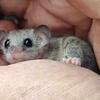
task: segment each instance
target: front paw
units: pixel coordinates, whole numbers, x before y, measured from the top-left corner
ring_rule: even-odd
[[[63,58],[63,62],[67,64],[71,64],[79,66],[81,66],[81,59],[76,57],[70,57],[68,58]]]

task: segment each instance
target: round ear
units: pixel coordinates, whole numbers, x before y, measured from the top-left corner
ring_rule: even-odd
[[[45,35],[49,40],[51,37],[51,33],[49,29],[46,25],[41,25],[39,26],[34,29],[34,34],[35,32],[38,36],[38,34]]]
[[[5,21],[6,20],[9,20],[13,22],[18,25],[20,20],[17,16],[13,15],[7,15],[9,16],[4,16]]]

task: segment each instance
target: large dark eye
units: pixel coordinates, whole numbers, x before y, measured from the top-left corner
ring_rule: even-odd
[[[32,40],[30,38],[26,38],[24,41],[24,45],[29,48],[30,47],[34,46],[33,45]]]
[[[8,39],[6,40],[4,45],[6,49],[10,46],[10,40]]]

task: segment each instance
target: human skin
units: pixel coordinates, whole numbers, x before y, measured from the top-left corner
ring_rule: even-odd
[[[69,65],[63,65],[57,62],[46,61],[40,62],[42,61],[28,61],[30,62],[19,63],[14,65],[6,66],[1,67],[0,70],[0,100],[14,100],[14,98],[18,98],[19,100],[20,94],[24,99],[28,100],[30,100],[26,98],[35,98],[39,100],[41,100],[41,98],[48,100],[53,98],[53,100],[59,99],[62,98],[70,100],[99,100],[100,96],[100,76],[97,75],[88,70],[85,70],[79,67],[74,66],[72,67]],[[28,20],[28,21],[25,26],[26,27],[31,27],[36,26],[40,24],[45,24],[49,26],[54,33],[55,31],[55,35],[60,35],[60,33],[67,33],[71,27],[72,30],[74,27],[74,31],[77,36],[85,38],[88,37],[93,47],[99,67],[100,67],[100,40],[99,36],[100,24],[99,17],[100,19],[100,11],[99,13],[100,5],[100,1],[98,0],[48,0],[44,0],[42,3],[42,0],[30,0],[30,4],[28,4],[28,7],[24,6],[22,10],[18,11],[17,9],[18,14],[26,10],[24,18]],[[52,80],[50,84],[45,82],[42,86],[41,83],[46,79],[49,83],[51,79]],[[33,84],[38,80],[39,85],[34,87]],[[9,1],[7,0],[2,0],[2,2],[5,1]],[[24,87],[20,88],[22,84]],[[25,92],[23,94],[23,92],[25,88]],[[14,0],[18,2],[20,1],[16,0]],[[7,13],[12,13],[8,11]],[[5,7],[5,11],[6,13],[6,9]],[[66,77],[62,76],[65,75]],[[52,83],[55,82],[55,84]]]
[[[71,65],[67,65],[59,62],[48,60],[33,60],[35,61],[30,61],[22,63],[15,64],[13,65],[0,67],[0,100],[99,100],[100,98],[100,76],[94,73],[93,72],[83,68]]]
[[[28,21],[26,25],[28,27],[30,27],[41,24],[45,24],[49,26],[53,32],[57,35],[65,33],[67,34],[67,33],[71,27],[71,31],[72,30],[74,26],[74,33],[75,35],[85,39],[88,38],[88,39],[91,43],[93,47],[96,57],[99,67],[100,69],[100,50],[99,52],[100,46],[100,41],[99,34],[100,26],[99,22],[100,14],[99,10],[100,6],[100,1],[94,0],[60,0],[44,0],[44,2],[40,1],[42,0],[36,0],[38,1],[33,0],[30,4],[30,5],[26,11],[25,17]],[[34,13],[30,12],[33,11]]]
[[[82,38],[87,39],[90,41],[93,47],[99,67],[100,69],[100,60],[99,62],[100,56],[100,50],[99,52],[100,46],[99,31],[100,27],[99,23],[100,13],[99,11],[100,7],[100,1],[98,0],[61,0],[44,0],[42,3],[42,0],[23,0],[23,3],[22,2],[22,1],[15,0],[11,0],[9,4],[8,3],[7,4],[8,0],[1,0],[0,3],[1,6],[3,11],[7,14],[12,14],[12,12],[18,16],[23,17],[27,20],[27,21],[24,26],[27,27],[33,27],[42,24],[48,25],[52,31],[53,35],[56,36],[64,35],[70,32],[71,31],[73,31],[73,34]],[[20,4],[24,4],[20,6],[19,4]],[[16,9],[17,8],[19,9]]]

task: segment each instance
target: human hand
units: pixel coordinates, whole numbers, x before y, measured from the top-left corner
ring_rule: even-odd
[[[89,29],[91,23],[91,19],[84,14],[79,10],[83,8],[80,8],[76,9],[72,4],[71,0],[55,0],[44,0],[44,2],[43,2],[40,0],[23,0],[23,3],[22,1],[14,0],[10,0],[10,1],[9,5],[7,0],[1,0],[0,3],[1,8],[5,15],[15,14],[16,15],[20,17],[24,17],[27,20],[24,26],[26,27],[30,27],[37,26],[41,24],[45,24],[49,26],[54,33],[53,35],[57,35],[56,36],[60,35],[64,33],[68,33],[71,29],[72,30],[79,35],[84,37],[85,34],[86,36]],[[77,6],[83,5],[86,5],[87,1],[85,4],[81,3],[80,5],[77,4]],[[84,12],[89,12],[88,9]],[[76,2],[79,1],[77,0],[76,0]],[[70,3],[68,2],[70,1]],[[20,4],[22,5],[19,5]],[[90,15],[91,17],[91,14]],[[81,32],[81,35],[80,34]]]
[[[59,62],[48,60],[35,60],[33,61],[29,61],[21,63],[15,64],[8,66],[0,67],[0,100],[52,100],[67,100],[99,100],[100,96],[100,76],[87,69],[82,68],[80,67],[69,65],[64,64]]]
[[[0,70],[0,100],[10,100],[18,98],[29,100],[30,99],[38,99],[38,100],[42,98],[47,100],[48,99],[52,97],[53,99],[54,100],[58,98],[59,99],[65,99],[76,100],[74,99],[80,100],[84,99],[93,100],[98,100],[100,96],[99,91],[100,77],[97,75],[88,70],[78,67],[73,67],[69,65],[62,65],[61,63],[48,61],[29,61],[27,62],[19,63],[8,66],[1,67]],[[25,18],[27,21],[24,26],[27,27],[31,27],[36,26],[41,24],[45,24],[49,26],[54,33],[54,35],[61,35],[62,33],[66,33],[71,30],[73,30],[76,35],[84,38],[88,37],[88,32],[89,34],[89,38],[93,46],[99,66],[100,64],[100,60],[99,62],[100,56],[100,45],[99,47],[100,41],[99,37],[100,27],[99,17],[100,15],[99,8],[100,4],[99,1],[93,0],[88,1],[86,0],[43,0],[45,1],[39,0],[27,0],[10,0],[8,4],[8,0],[1,0],[0,3],[0,7],[1,5],[3,11],[8,15],[12,13],[12,12],[21,17]],[[51,83],[46,83],[46,82],[50,82]],[[39,83],[38,85],[35,83]]]

